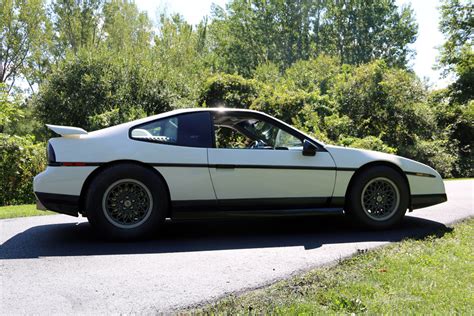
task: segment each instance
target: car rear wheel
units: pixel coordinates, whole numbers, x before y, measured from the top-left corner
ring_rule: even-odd
[[[375,166],[359,174],[355,179],[349,190],[346,207],[349,214],[359,223],[367,227],[378,229],[388,228],[401,222],[409,205],[409,191],[404,178],[395,170],[386,166]]]
[[[168,210],[168,198],[164,182],[152,170],[133,164],[124,164],[109,167],[95,177],[89,188],[86,200],[86,213],[89,221],[93,227],[107,238],[116,239],[133,239],[146,236],[157,230],[164,220]]]

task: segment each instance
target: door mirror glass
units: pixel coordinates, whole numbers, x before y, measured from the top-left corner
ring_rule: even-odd
[[[303,143],[303,149],[302,154],[305,156],[315,156],[316,154],[317,149],[316,145],[306,139],[305,139]]]

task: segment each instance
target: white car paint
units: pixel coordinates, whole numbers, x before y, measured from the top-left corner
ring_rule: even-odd
[[[68,137],[69,136],[74,136],[83,135],[88,134],[86,133],[88,132],[81,128],[68,126],[62,126],[56,125],[46,124],[47,127],[56,133],[62,136]]]
[[[136,161],[152,165],[164,178],[169,188],[171,201],[191,201],[225,199],[231,199],[317,197],[344,197],[352,176],[357,169],[369,163],[378,162],[389,162],[407,173],[411,195],[444,194],[445,190],[441,177],[435,170],[421,163],[403,157],[377,152],[322,144],[318,142],[327,151],[318,151],[315,156],[303,156],[299,150],[262,150],[206,148],[186,147],[141,141],[129,137],[129,129],[140,124],[175,115],[200,111],[223,111],[223,109],[188,109],[173,111],[100,130],[88,133],[81,128],[47,125],[55,132],[66,137],[52,138],[49,142],[54,149],[57,162],[80,162],[88,165],[66,167],[48,166],[46,170],[34,178],[34,192],[79,196],[86,180],[100,164],[123,160]],[[215,165],[235,165],[244,168],[219,168]],[[307,169],[284,169],[285,166],[299,166]],[[238,110],[255,113],[271,118],[263,113],[247,110]],[[289,128],[296,130],[287,124],[272,118]],[[317,142],[306,134],[307,139]],[[246,168],[247,164],[255,168]],[[279,166],[284,168],[266,168]],[[417,172],[426,176],[415,175]]]
[[[210,168],[211,175],[215,190],[218,199],[228,199],[286,197],[327,197],[332,195],[336,173],[335,164],[329,153],[321,152],[314,156],[302,156],[301,151],[285,150],[269,150],[227,149],[209,148],[208,153],[210,165],[255,165],[284,167],[296,165],[306,167],[313,166],[331,168],[333,170],[306,170],[238,168]]]

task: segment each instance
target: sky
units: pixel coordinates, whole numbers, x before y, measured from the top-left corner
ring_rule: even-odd
[[[396,0],[397,5],[402,5],[411,4],[414,11],[418,24],[418,36],[416,42],[411,46],[416,52],[415,58],[409,63],[417,75],[422,79],[426,79],[433,88],[441,88],[445,87],[450,83],[449,79],[441,79],[439,71],[433,69],[438,53],[437,47],[441,46],[444,41],[443,36],[438,29],[440,0]],[[204,16],[209,15],[212,2],[223,7],[224,7],[228,0],[160,0],[156,1],[150,0],[136,0],[136,3],[140,10],[147,11],[150,17],[156,20],[157,13],[165,11],[167,13],[179,13],[191,24],[198,24]]]

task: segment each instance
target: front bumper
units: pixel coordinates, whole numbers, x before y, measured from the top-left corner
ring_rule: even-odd
[[[79,196],[72,195],[58,194],[51,193],[35,192],[35,194],[39,202],[45,209],[60,213],[77,217],[79,210]],[[38,209],[42,209],[39,207],[38,205]]]
[[[426,207],[442,203],[447,201],[447,196],[444,192],[443,194],[434,194],[412,195],[411,198],[411,203],[412,209],[417,209]]]

